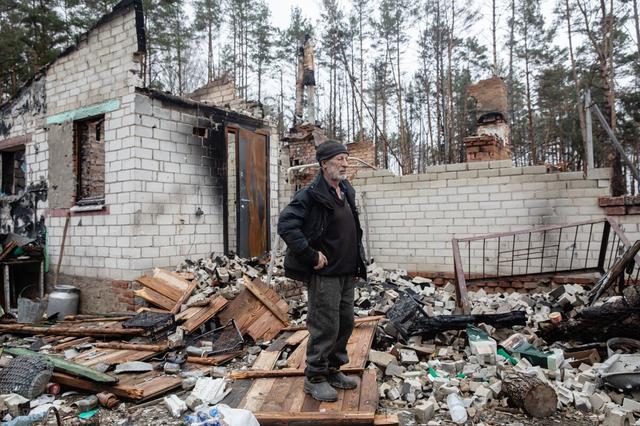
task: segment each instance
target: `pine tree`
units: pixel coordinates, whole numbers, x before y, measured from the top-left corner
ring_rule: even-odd
[[[207,40],[207,81],[210,82],[215,78],[214,53],[214,32],[222,25],[222,0],[194,0],[193,3],[195,17],[193,26],[196,33],[205,33]]]
[[[252,19],[250,32],[252,41],[250,51],[250,57],[252,61],[252,67],[257,77],[257,100],[260,102],[262,98],[262,87],[264,76],[268,67],[270,66],[273,60],[272,50],[273,40],[272,42],[273,30],[269,23],[270,11],[265,2],[261,1],[255,5],[255,13]]]

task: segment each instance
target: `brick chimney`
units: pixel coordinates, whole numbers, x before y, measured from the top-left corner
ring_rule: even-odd
[[[478,119],[477,124],[477,134],[465,138],[464,140],[467,156],[467,162],[511,159],[510,130],[507,120],[508,113],[507,104],[507,90],[505,82],[498,75],[482,81],[468,87],[469,95],[476,99]]]

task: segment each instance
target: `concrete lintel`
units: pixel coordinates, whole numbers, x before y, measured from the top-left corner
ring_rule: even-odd
[[[103,114],[117,110],[120,106],[120,101],[117,99],[112,99],[104,102],[83,107],[51,116],[46,118],[46,125],[60,124],[68,121],[72,121]]]

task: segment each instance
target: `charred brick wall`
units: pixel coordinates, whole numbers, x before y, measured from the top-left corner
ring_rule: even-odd
[[[607,211],[599,205],[598,198],[609,194],[610,169],[593,169],[585,179],[582,172],[547,173],[546,166],[512,167],[511,160],[502,160],[432,166],[423,174],[396,176],[385,170],[361,171],[353,183],[359,193],[366,212],[365,224],[368,228],[370,255],[380,266],[404,269],[411,272],[453,272],[453,264],[451,239],[526,229],[541,225],[564,224],[603,218]],[[629,215],[615,217],[631,241],[640,238],[640,216]]]

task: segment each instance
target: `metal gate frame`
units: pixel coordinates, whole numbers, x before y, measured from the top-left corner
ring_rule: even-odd
[[[608,216],[606,218],[569,224],[538,227],[533,229],[483,235],[474,237],[452,239],[457,307],[462,313],[469,313],[470,309],[467,286],[482,283],[499,280],[530,280],[559,275],[569,275],[581,273],[594,273],[605,274],[620,253],[622,248],[629,249],[632,245],[614,219]],[[571,232],[574,227],[574,242],[572,250],[570,268],[558,270],[558,259],[561,236],[563,232]],[[576,248],[576,242],[579,229],[589,227],[589,243],[584,262],[573,269],[573,260]],[[496,266],[496,274],[486,274],[485,269],[486,259],[484,252],[487,240],[497,239],[498,243]],[[471,274],[471,242],[482,241],[483,254],[482,259],[482,273]],[[526,249],[515,249],[515,236],[528,234],[528,239],[531,243],[531,235],[541,232],[543,243],[541,247],[531,247],[530,243]],[[602,240],[592,245],[598,250],[597,265],[589,265],[588,260],[593,232],[593,226],[603,224]],[[526,262],[526,274],[500,274],[501,263],[507,265],[502,268],[513,271],[514,262]],[[627,283],[632,282],[637,283],[640,272],[640,256],[634,256],[636,264],[633,271],[627,275]],[[560,231],[559,244],[550,246],[545,246],[546,236],[549,231]],[[460,247],[461,243],[468,243],[468,272],[465,274]],[[500,242],[511,238],[514,242],[511,250],[500,251]],[[540,271],[528,273],[530,261],[540,259]],[[555,258],[555,267],[550,270],[544,270],[544,259],[553,262]],[[545,257],[546,248],[557,248],[555,253]],[[504,254],[507,260],[500,261],[500,254]]]

